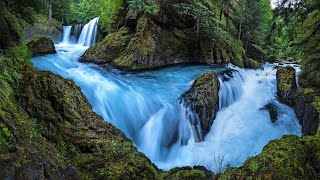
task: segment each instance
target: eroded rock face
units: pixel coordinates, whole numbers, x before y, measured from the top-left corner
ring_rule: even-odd
[[[243,66],[242,57],[236,58],[231,53],[224,49],[204,35],[196,33],[195,28],[196,23],[194,19],[186,15],[181,15],[171,1],[165,0],[158,1],[160,7],[159,12],[156,16],[148,15],[139,15],[133,19],[128,18],[125,13],[122,14],[123,18],[119,22],[123,22],[115,32],[111,33],[101,42],[91,48],[89,48],[81,59],[84,62],[92,62],[98,64],[105,64],[112,65],[120,69],[133,70],[137,70],[150,69],[165,66],[185,63],[212,64],[223,64],[231,62],[236,65]],[[186,0],[179,0],[175,3],[193,3],[192,1]]]
[[[218,94],[219,90],[219,81],[216,73],[210,71],[197,78],[190,89],[181,95],[180,102],[193,113],[187,117],[189,119],[193,129],[194,136],[197,141],[203,141],[205,136],[210,130],[219,108],[219,98]]]
[[[302,127],[302,130],[303,134],[308,135],[315,135],[317,132],[319,128],[319,118],[320,106],[319,102],[320,98],[319,97],[320,93],[312,89],[299,89],[297,92],[294,109]]]
[[[277,93],[280,100],[281,101],[284,103],[289,105],[290,106],[294,106],[295,102],[295,94],[297,89],[296,80],[296,76],[295,69],[292,67],[289,66],[285,67],[278,67],[276,75],[277,83]]]
[[[89,49],[88,50],[81,59],[82,62],[93,62],[99,64],[109,63],[112,65],[122,69],[136,70],[149,69],[169,65],[184,63],[189,63],[196,62],[194,51],[196,43],[190,38],[186,34],[188,30],[181,30],[177,28],[169,28],[171,29],[164,28],[155,23],[150,17],[145,15],[145,16],[140,17],[134,30],[127,27],[123,27],[116,32],[110,34],[101,42]]]
[[[52,54],[56,53],[55,47],[53,42],[51,38],[46,36],[34,36],[27,44],[27,45],[30,51],[32,52],[33,56],[40,55],[48,54]]]
[[[26,78],[21,100],[23,105],[31,117],[35,118],[41,134],[58,149],[59,155],[66,162],[74,165],[76,169],[70,169],[71,174],[79,172],[82,179],[130,179],[134,178],[143,179],[155,179],[157,174],[156,170],[149,160],[142,154],[137,151],[130,141],[126,138],[124,134],[114,127],[107,123],[93,112],[87,100],[76,85],[71,81],[62,78],[49,72],[39,72],[34,74],[25,75]]]

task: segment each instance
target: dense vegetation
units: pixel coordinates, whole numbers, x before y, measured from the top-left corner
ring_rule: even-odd
[[[1,0],[0,6],[0,143],[0,174],[18,172],[32,163],[37,164],[41,158],[49,157],[50,163],[63,165],[72,164],[79,168],[84,178],[92,178],[120,177],[128,174],[128,178],[138,177],[171,178],[206,177],[203,171],[175,170],[164,173],[156,170],[146,158],[138,152],[126,138],[114,128],[103,123],[91,110],[88,104],[82,104],[85,100],[79,89],[74,84],[48,73],[41,74],[33,69],[30,60],[32,55],[23,41],[22,26],[24,21],[32,24],[40,16],[47,16],[50,24],[54,19],[64,24],[71,24],[84,23],[95,17],[100,16],[100,28],[102,32],[118,31],[119,15],[124,11],[128,12],[126,19],[137,19],[142,16],[156,16],[160,13],[161,5],[171,2],[181,15],[194,22],[195,36],[200,41],[207,39],[213,42],[214,46],[231,58],[244,60],[244,65],[253,60],[272,60],[276,59],[297,60],[303,64],[301,83],[305,87],[320,88],[320,2],[316,0],[302,0],[297,3],[286,0],[273,11],[268,0],[198,0],[169,1],[163,0],[31,0],[26,1],[14,0]],[[236,178],[243,179],[249,176],[264,178],[319,178],[319,148],[320,129],[315,136],[306,136],[299,138],[292,136],[288,136],[281,140],[272,142],[266,147],[262,154],[249,160],[239,169],[229,168],[225,174],[220,175],[223,179]],[[27,96],[25,91],[30,93],[38,91],[32,97],[28,108],[32,106],[32,101],[41,105],[53,98],[58,99],[54,94],[56,88],[50,87],[50,83],[60,83],[63,92],[59,95],[58,107],[69,103],[73,106],[81,104],[85,120],[92,118],[95,125],[87,129],[101,128],[97,126],[106,126],[110,134],[94,134],[96,139],[92,141],[87,141],[85,133],[75,135],[71,130],[73,125],[84,121],[73,121],[79,114],[74,109],[63,106],[65,114],[59,114],[53,117],[66,115],[68,120],[53,124],[69,133],[59,136],[49,131],[51,127],[47,126],[47,119],[41,119],[38,109],[26,109],[22,96]],[[320,100],[317,89],[303,89],[301,93],[312,96],[310,103],[320,112]],[[104,151],[97,154],[91,157],[93,151]],[[127,38],[127,29],[122,29]],[[95,167],[95,162],[99,162],[100,167]],[[110,158],[113,162],[105,166]],[[91,170],[87,163],[93,163]],[[52,91],[45,93],[40,93],[49,89]],[[82,139],[77,142],[72,141],[77,138]],[[93,177],[92,169],[97,170]],[[39,94],[44,97],[37,99]],[[51,171],[58,172],[59,168]],[[30,78],[35,81],[29,83]],[[108,139],[111,135],[115,139]],[[29,84],[27,89],[24,83]],[[121,162],[116,161],[122,157]],[[43,82],[45,87],[40,86]]]

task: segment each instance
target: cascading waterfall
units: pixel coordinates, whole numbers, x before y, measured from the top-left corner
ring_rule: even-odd
[[[96,41],[97,25],[98,25],[99,17],[92,19],[89,23],[84,26],[81,33],[78,41],[78,45],[82,45],[88,47],[92,46]]]
[[[238,71],[233,70],[229,72],[224,74],[222,77],[219,77],[220,86],[219,95],[219,109],[222,109],[227,107],[239,99],[243,93],[243,84],[244,80],[240,72]]]
[[[202,165],[214,171],[219,171],[214,160],[223,157],[223,167],[230,166],[240,166],[247,158],[258,154],[269,141],[280,138],[286,134],[292,134],[301,135],[301,128],[293,110],[289,107],[280,103],[276,99],[276,80],[272,65],[266,65],[263,70],[247,70],[231,67],[224,68],[205,66],[180,66],[167,68],[159,70],[130,74],[120,73],[116,71],[103,69],[96,65],[79,63],[77,60],[88,47],[56,45],[57,54],[34,57],[33,62],[36,68],[53,72],[65,78],[72,79],[78,85],[92,106],[93,110],[108,122],[116,126],[132,140],[138,149],[151,159],[159,168],[167,170],[179,166],[187,166]],[[210,70],[220,74],[221,87],[219,92],[220,98],[220,109],[210,131],[203,142],[195,142],[190,124],[186,117],[189,111],[178,102],[180,95],[190,87],[196,77]],[[270,102],[276,104],[279,110],[277,123],[271,122],[268,112],[260,109]],[[228,69],[234,70],[231,74],[223,75]]]
[[[72,26],[64,26],[63,29],[63,36],[62,43],[63,43],[67,44],[70,43],[70,39]]]
[[[65,26],[63,28],[63,35],[62,42],[60,43],[67,44],[75,44],[83,46],[89,47],[95,44],[96,42],[96,36],[97,34],[99,17],[92,19],[90,22],[85,25]]]

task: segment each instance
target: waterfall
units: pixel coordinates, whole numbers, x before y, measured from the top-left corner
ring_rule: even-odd
[[[70,39],[72,26],[64,26],[63,29],[63,36],[62,43],[66,44],[70,44]]]
[[[96,36],[97,34],[99,17],[92,19],[90,22],[85,25],[80,25],[82,24],[71,26],[64,26],[63,29],[63,35],[61,43],[66,44],[76,44],[84,46],[89,47],[95,44],[96,42]]]
[[[219,77],[220,86],[219,95],[219,109],[222,109],[227,107],[239,99],[243,93],[243,84],[244,80],[240,72],[235,70],[233,70],[226,73],[221,77]]]
[[[75,82],[80,88],[92,106],[93,111],[122,131],[132,141],[139,151],[144,153],[157,167],[166,170],[176,167],[201,165],[217,172],[216,161],[217,157],[223,157],[222,169],[228,165],[239,166],[248,158],[256,155],[262,151],[263,147],[272,140],[278,139],[287,134],[301,135],[301,128],[292,108],[282,104],[276,100],[276,73],[273,65],[266,65],[263,70],[251,70],[229,67],[195,66],[179,66],[135,73],[119,73],[105,69],[93,64],[82,63],[76,60],[84,53],[87,47],[56,45],[57,54],[33,57],[32,61],[37,69],[50,71]],[[194,116],[179,101],[180,96],[193,85],[194,79],[209,70],[215,71],[219,75],[220,84],[219,97],[220,109],[214,121],[210,131],[202,142],[196,142],[192,128],[197,130],[197,126],[192,127],[188,118]],[[264,111],[260,109],[270,102],[275,103],[279,110],[277,123],[272,123],[268,111]],[[226,70],[230,72],[223,74]]]
[[[93,19],[90,22],[84,26],[81,33],[78,41],[78,45],[83,45],[88,47],[94,44],[95,44],[96,40],[97,27],[99,19],[98,17]]]

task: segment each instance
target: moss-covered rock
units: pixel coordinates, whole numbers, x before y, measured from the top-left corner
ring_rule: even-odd
[[[58,76],[48,72],[38,72],[34,74],[25,75],[24,88],[21,100],[28,113],[31,117],[35,118],[39,129],[42,136],[46,138],[49,142],[55,144],[58,150],[58,157],[62,158],[66,164],[71,164],[75,166],[83,179],[131,179],[135,178],[142,179],[157,179],[157,172],[149,160],[143,154],[139,153],[136,149],[123,133],[111,125],[107,123],[93,112],[87,100],[76,85],[72,81],[64,79]]]
[[[55,47],[53,42],[51,38],[46,36],[34,36],[27,44],[27,45],[29,49],[35,57],[35,55],[38,55],[51,54],[56,53]]]
[[[309,88],[307,89],[299,89],[296,94],[294,110],[299,120],[302,127],[302,132],[306,135],[314,135],[318,132],[319,126],[320,105],[320,93],[313,89]]]
[[[190,180],[190,179],[194,180],[198,180],[213,179],[214,176],[213,173],[208,172],[206,173],[207,170],[199,168],[193,167],[195,168],[187,167],[183,167],[181,168],[175,168],[167,172],[165,172],[161,173],[161,178],[165,180]]]
[[[181,14],[174,5],[176,3],[193,3],[192,1],[180,0],[174,3],[167,0],[158,1],[160,7],[158,15],[139,15],[132,19],[127,18],[119,29],[115,32],[108,35],[104,40],[93,47],[87,50],[81,61],[86,62],[91,62],[99,64],[110,64],[120,69],[137,70],[156,68],[164,66],[186,63],[215,64],[223,64],[231,62],[239,66],[243,67],[242,59],[243,51],[239,50],[239,53],[234,53],[229,49],[219,48],[219,44],[211,40],[207,37],[198,37],[194,28],[196,24],[195,20],[188,16]],[[235,47],[242,47],[241,43],[237,41]]]
[[[193,112],[194,116],[189,119],[191,125],[193,129],[194,136],[196,141],[203,141],[205,136],[210,130],[219,108],[219,98],[218,94],[219,90],[219,81],[216,74],[210,71],[197,78],[190,89],[184,93],[182,95],[180,99],[181,103],[187,108]]]
[[[249,58],[249,59],[244,60],[244,67],[246,68],[259,69],[261,66],[262,65],[258,62],[254,60]]]
[[[120,52],[124,50],[128,44],[131,36],[128,28],[124,27],[122,27],[119,31],[112,33],[111,33],[99,43],[94,46],[90,47],[82,57],[81,60],[83,62],[92,62],[98,64],[103,64],[112,62],[112,61],[118,57]]]
[[[276,75],[277,83],[277,93],[280,100],[281,101],[291,106],[294,106],[295,102],[295,94],[297,89],[296,80],[296,73],[294,68],[290,66],[286,66],[288,67],[278,67]]]
[[[225,173],[218,176],[219,179],[315,179],[319,178],[319,158],[313,160],[312,158],[319,155],[319,149],[320,141],[318,141],[312,137],[310,138],[300,138],[292,135],[288,135],[279,140],[271,141],[268,145],[264,147],[263,151],[258,156],[248,159],[241,167],[237,168],[228,168]],[[315,150],[315,152],[311,154],[310,151]]]

